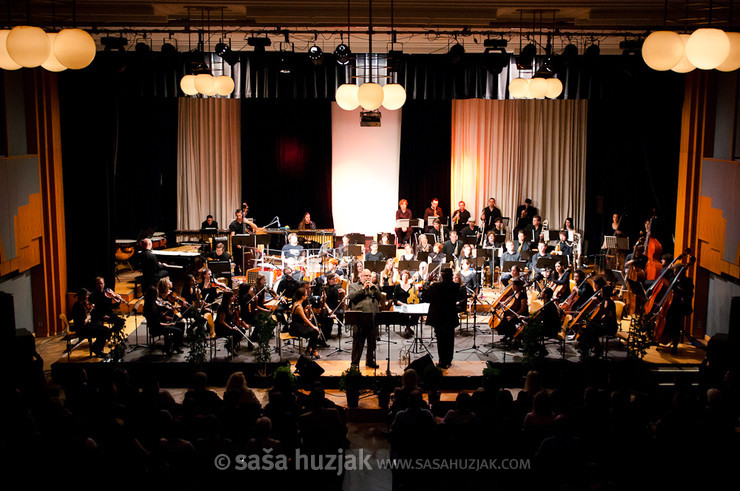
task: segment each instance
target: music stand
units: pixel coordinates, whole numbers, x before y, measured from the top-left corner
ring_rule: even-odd
[[[527,264],[527,262],[523,261],[504,261],[502,268],[502,273],[507,273],[511,271],[511,267],[515,265],[519,267],[520,271],[523,271],[523,269]]]
[[[551,257],[547,258],[546,257],[542,257],[537,260],[536,269],[538,270],[545,269],[554,270],[555,265],[560,259]]]
[[[528,263],[531,262],[532,256],[537,252],[536,248],[535,250],[529,249],[530,250],[522,251],[520,253],[520,259]]]
[[[488,354],[477,346],[477,304],[478,296],[477,292],[465,286],[468,291],[472,293],[473,297],[472,310],[473,308],[473,344],[471,347],[462,349],[455,352],[457,353],[461,353],[469,351],[478,352],[484,355]]]
[[[421,263],[421,261],[429,263],[428,262],[429,252],[421,251],[417,253],[417,258]]]
[[[495,244],[499,244],[501,247],[506,241],[506,234],[494,234],[494,242]]]
[[[213,278],[224,277],[230,278],[232,276],[231,267],[231,261],[218,261],[212,260],[208,262],[208,268],[211,270]]]
[[[419,270],[419,266],[422,261],[414,260],[403,260],[399,261],[398,270],[400,271],[407,270],[410,272],[415,272]]]
[[[419,354],[419,347],[424,348],[429,355],[432,356],[431,352],[425,344],[423,340],[423,323],[417,321],[414,331],[414,339],[408,351],[415,354]],[[402,304],[398,311],[402,314],[418,314],[420,321],[420,316],[428,314],[430,303],[420,303],[418,304]]]
[[[432,245],[436,243],[437,241],[437,236],[435,233],[427,232],[424,234],[427,238],[427,242]],[[440,232],[444,233],[443,232],[443,231],[440,227]]]
[[[468,235],[460,237],[462,238],[462,243],[465,244],[476,245],[478,241],[476,236],[466,236]]]
[[[391,244],[380,245],[379,243],[378,247],[378,251],[384,255],[386,259],[391,258],[395,258],[396,254],[396,246]]]
[[[384,261],[364,261],[364,268],[376,273],[380,274],[383,270],[385,267],[386,262]]]
[[[365,235],[361,233],[351,233],[349,234],[345,234],[348,236],[350,245],[351,244],[361,244],[364,246],[366,239]]]
[[[348,246],[349,250],[349,255],[353,257],[364,257],[364,243],[363,245],[357,244],[351,244]]]

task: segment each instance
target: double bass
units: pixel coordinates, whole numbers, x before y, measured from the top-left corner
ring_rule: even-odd
[[[658,344],[664,344],[670,342],[670,338],[665,331],[667,315],[673,300],[673,290],[676,283],[691,265],[695,259],[686,252],[675,259],[683,258],[688,256],[689,260],[687,264],[682,264],[669,284],[664,283],[662,288],[654,290],[650,300],[654,300],[650,304],[646,303],[645,316],[649,322],[654,323],[653,336],[653,341]],[[662,278],[662,282],[667,282]]]
[[[647,223],[644,249],[647,257],[647,263],[645,269],[646,279],[649,281],[655,280],[659,274],[662,268],[660,260],[662,253],[662,247],[660,243],[652,234],[652,225],[656,215],[653,215]]]

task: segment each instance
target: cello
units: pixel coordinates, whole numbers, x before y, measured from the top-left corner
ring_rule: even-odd
[[[654,323],[653,337],[653,341],[658,344],[664,344],[671,341],[665,330],[667,318],[667,314],[671,306],[673,299],[673,289],[675,284],[695,260],[695,256],[689,256],[689,260],[688,264],[682,264],[680,268],[676,273],[672,281],[657,295],[658,299],[651,304],[651,309],[645,311],[645,315],[649,322]],[[681,258],[687,256],[687,252],[678,257]]]
[[[662,254],[662,247],[660,243],[652,234],[652,225],[655,218],[654,212],[647,224],[646,228],[645,247],[645,253],[647,257],[647,263],[645,269],[646,279],[649,281],[655,280],[662,268],[660,261],[660,258]]]

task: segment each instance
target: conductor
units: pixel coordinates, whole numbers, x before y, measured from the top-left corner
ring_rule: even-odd
[[[371,277],[372,272],[368,269],[363,269],[360,275],[360,279],[359,283],[350,283],[348,295],[350,310],[375,313],[379,311],[379,301],[382,299],[380,290],[376,285],[372,284]],[[351,363],[354,365],[359,365],[366,339],[367,341],[366,367],[377,369],[378,365],[375,361],[376,339],[377,335],[374,321],[370,320],[359,325],[352,326],[353,330],[353,342],[351,356]]]

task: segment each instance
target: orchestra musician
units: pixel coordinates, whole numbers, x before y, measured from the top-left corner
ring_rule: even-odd
[[[94,307],[91,313],[91,321],[102,324],[106,322],[110,323],[113,329],[117,331],[124,328],[125,320],[113,311],[117,310],[124,299],[113,292],[110,288],[106,288],[104,278],[99,276],[95,280],[95,289],[90,294],[90,301]]]
[[[392,258],[387,258],[384,269],[380,272],[379,285],[382,292],[386,293],[387,298],[392,297],[394,288],[399,280],[399,274],[395,266],[395,260]]]
[[[210,303],[214,301],[221,291],[229,291],[228,287],[217,279],[212,277],[212,273],[210,269],[205,268],[203,271],[203,275],[202,280],[199,285],[199,288],[203,297],[203,301]]]
[[[364,269],[360,274],[360,283],[350,283],[348,295],[350,309],[363,312],[370,312],[375,313],[379,311],[379,303],[382,297],[380,289],[371,282],[372,272],[368,269]],[[375,358],[375,353],[377,334],[377,330],[374,321],[370,320],[359,325],[353,326],[353,342],[351,358],[351,364],[358,366],[366,342],[367,340],[366,367],[373,368],[378,368]]]
[[[478,273],[471,267],[470,260],[464,257],[460,262],[460,272],[462,283],[466,288],[467,296],[476,295],[479,287],[478,280]]]
[[[347,234],[341,237],[342,242],[341,245],[335,249],[335,256],[343,258],[348,257],[350,256],[349,244],[350,246],[350,238]]]
[[[627,275],[631,267],[635,268],[639,271],[644,271],[647,264],[648,259],[644,252],[643,246],[637,243],[634,248],[634,252],[629,254],[625,258],[623,269]]]
[[[398,306],[410,303],[410,300],[415,297],[418,303],[418,293],[411,275],[408,270],[403,270],[400,274],[399,282],[395,285],[392,296],[393,300],[393,304]],[[406,324],[404,333],[407,337],[411,337],[414,333],[411,327],[413,321],[410,315],[406,320]]]
[[[380,238],[379,243],[381,245],[391,245],[393,244],[390,239],[389,234],[385,233],[382,233]]]
[[[503,268],[505,262],[520,261],[521,257],[519,251],[516,250],[514,242],[508,239],[505,244],[506,250],[502,253],[500,261],[500,268],[504,269]]]
[[[245,211],[242,209],[237,209],[235,212],[235,220],[231,222],[228,228],[230,235],[251,233],[255,232],[258,228],[252,221],[248,220],[245,216]]]
[[[238,350],[238,341],[243,335],[242,331],[235,325],[237,315],[235,309],[234,295],[233,291],[229,290],[223,294],[222,300],[217,312],[215,323],[215,330],[216,336],[227,338],[226,349],[232,355],[236,354]]]
[[[438,366],[443,369],[450,368],[453,360],[454,350],[454,330],[460,324],[456,304],[460,287],[454,283],[452,269],[444,269],[441,273],[441,281],[430,284],[427,295],[429,300],[429,311],[426,322],[434,328],[438,343]]]
[[[510,281],[517,279],[521,279],[521,271],[517,265],[512,265],[510,271],[510,272],[502,274],[500,279],[502,284],[504,287],[508,286]]]
[[[559,241],[556,245],[555,249],[553,252],[554,255],[559,255],[564,256],[567,260],[567,264],[572,265],[574,264],[574,243],[567,241],[568,235],[568,230],[564,229],[559,231]]]
[[[417,284],[424,282],[428,279],[429,272],[428,269],[428,263],[422,260],[419,264],[419,270],[413,274],[413,280],[416,285]]]
[[[537,311],[534,315],[539,317],[542,321],[543,333],[546,338],[557,338],[561,329],[560,314],[557,303],[553,299],[553,290],[548,287],[543,288],[538,297],[543,303],[543,307]]]
[[[255,279],[254,282],[248,290],[249,296],[248,306],[246,311],[240,303],[240,316],[249,324],[255,326],[249,338],[252,343],[259,343],[262,338],[262,332],[260,332],[254,322],[256,317],[259,313],[268,313],[272,311],[267,307],[265,299],[266,293],[275,293],[267,288],[267,278],[262,274],[258,274]],[[274,335],[271,330],[270,335]]]
[[[615,303],[612,298],[613,289],[611,285],[607,285],[603,278],[598,278],[604,282],[596,282],[599,287],[596,293],[598,301],[598,305],[591,315],[591,319],[581,330],[578,342],[578,350],[588,356],[592,353],[596,356],[601,356],[603,350],[599,341],[599,337],[604,335],[615,336],[618,329],[618,321],[616,315],[616,308]]]
[[[615,212],[612,216],[612,220],[606,230],[605,235],[610,236],[614,236],[618,237],[623,235],[621,228],[621,217]]]
[[[433,227],[428,225],[428,217],[436,217],[441,222],[444,218],[444,214],[442,210],[439,206],[439,202],[437,198],[433,198],[429,207],[426,208],[424,214],[424,223],[426,232],[431,232]]]
[[[404,251],[401,257],[401,260],[409,261],[413,261],[417,258],[410,243],[406,243],[405,245],[404,243]]]
[[[306,288],[302,287],[297,289],[293,296],[293,302],[289,332],[293,336],[302,337],[308,340],[305,352],[307,356],[314,358],[320,358],[317,348],[320,332],[319,327],[313,322],[312,307],[308,301],[308,292]]]
[[[445,256],[451,260],[454,258],[458,258],[462,249],[463,245],[462,241],[458,240],[458,234],[456,230],[451,230],[449,235],[449,239],[444,242],[442,251]]]
[[[556,300],[559,302],[563,302],[570,294],[570,269],[566,269],[562,261],[557,261],[555,264],[555,271],[550,276],[550,287],[556,290]]]
[[[477,237],[479,231],[474,218],[470,217],[467,221],[467,224],[463,227],[459,233],[460,237]]]
[[[470,218],[470,212],[465,209],[465,202],[461,200],[458,204],[458,209],[453,213],[452,218],[452,226],[455,231],[459,232],[467,226],[468,221]]]
[[[298,226],[298,230],[316,230],[316,226],[315,222],[311,221],[311,216],[309,212],[305,212],[304,215],[303,219],[299,225]]]
[[[382,252],[379,252],[378,247],[378,242],[373,240],[370,244],[370,248],[369,252],[366,252],[364,259],[366,261],[381,261],[385,259],[385,257]]]
[[[488,206],[484,208],[480,217],[481,222],[485,233],[493,229],[495,225],[494,225],[497,218],[501,218],[502,216],[500,209],[495,206],[496,201],[492,196],[488,201]]]
[[[468,293],[467,289],[464,284],[462,276],[460,271],[453,272],[453,283],[458,286],[458,289],[456,297],[456,310],[458,313],[467,312],[467,304],[469,292]]]
[[[141,270],[143,278],[142,281],[142,288],[146,288],[149,286],[155,286],[159,279],[168,275],[166,268],[166,264],[159,261],[152,251],[153,245],[151,239],[146,238],[141,241],[142,250],[138,255],[138,264]]]
[[[438,263],[445,262],[446,258],[445,254],[443,252],[444,245],[440,242],[436,242],[433,247],[433,249],[428,258],[429,263]]]
[[[534,215],[531,220],[531,222],[525,229],[526,235],[529,240],[535,242],[539,241],[544,239],[544,232],[542,224],[542,218],[538,215]]]
[[[214,250],[208,253],[207,259],[211,260],[222,261],[231,261],[231,257],[230,253],[226,251],[225,244],[222,242],[218,242]]]
[[[71,317],[74,322],[70,325],[70,329],[74,330],[80,338],[93,338],[92,351],[96,357],[105,358],[106,356],[103,351],[106,344],[112,332],[99,321],[94,321],[91,314],[95,307],[90,301],[90,293],[87,289],[83,288],[78,291],[76,303],[73,305]]]
[[[528,251],[532,248],[533,241],[531,240],[531,236],[532,235],[528,236],[525,230],[519,230],[517,236],[518,234],[518,239],[515,243],[515,248],[518,253],[521,254],[521,252]],[[542,239],[538,239],[537,242],[538,242]]]
[[[328,339],[331,335],[332,328],[334,323],[334,318],[338,319],[341,324],[344,320],[344,298],[347,292],[341,286],[341,278],[337,275],[333,273],[328,273],[326,279],[326,284],[324,288],[325,296],[325,300],[324,304],[326,307],[321,318],[320,323],[325,339]],[[342,325],[338,323],[338,334],[341,334]],[[328,315],[330,312],[334,312],[333,316]]]
[[[524,204],[518,206],[516,212],[516,216],[517,222],[515,228],[516,230],[520,229],[524,229],[531,224],[534,216],[537,215],[538,209],[532,206],[532,201],[530,198],[526,198]]]
[[[534,272],[533,280],[538,281],[542,280],[544,276],[544,268],[538,268],[537,264],[540,259],[550,259],[551,255],[547,251],[547,245],[544,241],[540,241],[537,245],[538,248],[536,253],[533,254],[531,259],[530,266],[530,271]]]
[[[594,289],[591,284],[586,278],[584,271],[579,269],[575,271],[573,278],[577,288],[578,299],[573,304],[571,308],[572,311],[579,311],[584,304],[589,300],[594,293]]]
[[[214,220],[213,216],[209,214],[208,216],[207,214],[206,220],[202,222],[201,226],[201,230],[205,231],[210,230],[218,230],[218,222]]]
[[[473,260],[475,256],[474,253],[475,252],[473,248],[470,244],[463,244],[459,256],[458,255],[459,263],[463,259]]]
[[[189,274],[186,276],[186,280],[181,291],[180,296],[188,303],[192,305],[198,304],[202,299],[200,296],[200,292],[194,275]]]
[[[283,274],[279,283],[276,288],[276,292],[278,295],[283,297],[275,310],[276,317],[283,326],[283,332],[287,332],[288,325],[285,314],[296,291],[302,286],[302,282],[296,281],[293,269],[290,265],[286,265],[283,270]]]
[[[304,252],[304,247],[298,243],[298,236],[294,233],[288,234],[288,243],[283,246],[281,252],[282,261],[287,262],[290,258],[296,261],[300,260]]]
[[[182,349],[184,333],[184,322],[174,320],[174,306],[159,297],[158,291],[157,287],[151,286],[145,291],[143,312],[150,335],[154,336],[165,335],[165,352],[170,356],[173,350],[177,353],[183,353]]]
[[[399,202],[399,208],[396,212],[396,220],[403,220],[407,219],[410,220],[413,216],[412,212],[407,208],[408,204],[407,199],[401,199]],[[409,226],[407,227],[395,228],[395,233],[397,237],[399,245],[410,241],[412,236],[413,228]]]
[[[511,341],[518,326],[528,315],[528,301],[526,291],[524,287],[524,281],[518,277],[513,277],[511,281],[512,285],[512,295],[514,299],[511,304],[503,313],[503,319],[497,330],[502,334],[502,342],[507,343]],[[516,267],[512,267],[512,274],[514,269]]]
[[[418,258],[419,252],[423,252],[430,253],[432,250],[432,246],[433,245],[429,244],[427,236],[421,233],[418,237],[418,243],[416,247],[416,253]]]

